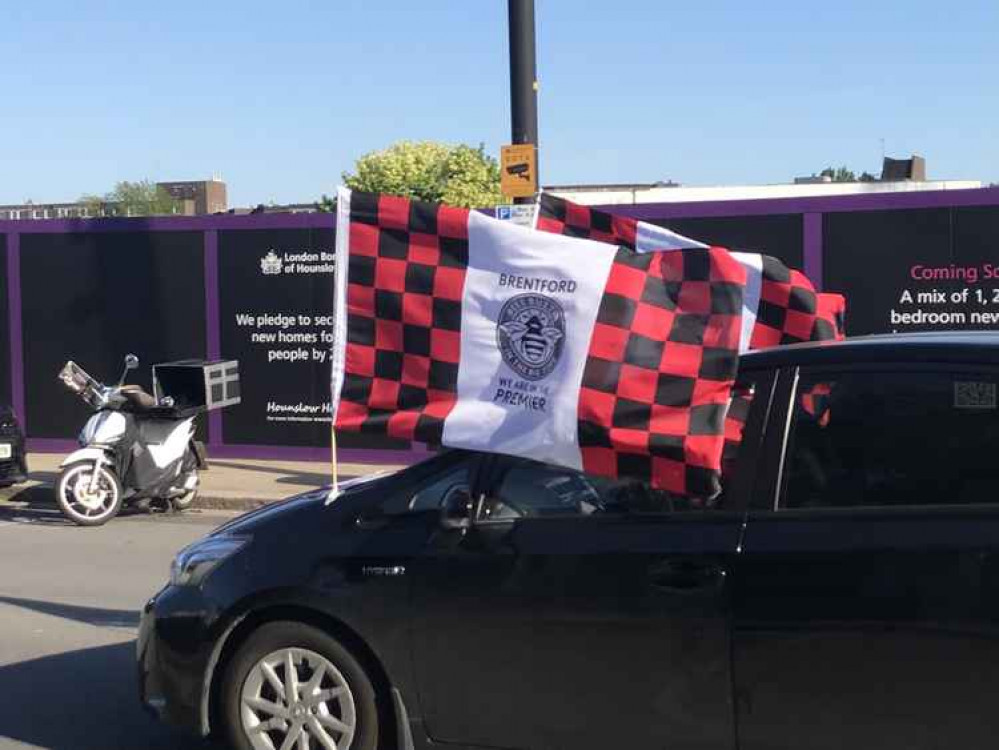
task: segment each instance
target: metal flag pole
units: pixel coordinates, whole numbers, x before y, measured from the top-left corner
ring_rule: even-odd
[[[337,190],[334,285],[334,323],[330,361],[331,365],[331,396],[330,407],[331,429],[331,476],[332,484],[327,503],[335,501],[339,493],[337,444],[335,428],[339,401],[343,381],[346,334],[346,315],[347,269],[349,250],[350,206],[350,191],[342,187]]]
[[[338,462],[335,424],[335,420],[331,419],[331,474],[332,480],[331,493],[331,497],[335,498],[338,493]]]

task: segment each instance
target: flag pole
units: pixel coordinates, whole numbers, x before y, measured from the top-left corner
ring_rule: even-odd
[[[335,421],[331,418],[331,475],[332,479],[331,496],[334,497],[338,494],[338,462],[336,436],[335,425]]]
[[[338,459],[335,427],[344,373],[345,343],[347,334],[346,325],[347,266],[349,254],[350,212],[350,190],[340,187],[337,191],[335,247],[334,292],[334,319],[331,352],[330,356],[331,368],[330,434],[331,440],[330,468],[332,484],[327,503],[332,502],[337,498],[339,492]]]

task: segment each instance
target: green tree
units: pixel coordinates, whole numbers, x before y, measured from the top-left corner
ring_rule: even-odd
[[[88,195],[81,197],[80,202],[98,216],[103,208],[105,215],[128,216],[168,215],[181,212],[181,203],[170,195],[165,189],[148,180],[135,181],[123,181],[116,183],[114,190],[102,196]]]
[[[485,153],[484,146],[452,145],[429,141],[415,142],[401,141],[383,150],[365,154],[356,161],[354,173],[346,172],[342,175],[345,184],[352,189],[411,197],[428,201],[466,207],[484,207],[504,202],[500,189],[500,174],[497,160]]]
[[[314,203],[317,212],[324,213],[336,213],[336,199],[329,196],[324,193],[321,196],[320,200]]]
[[[96,217],[109,210],[105,197],[93,194],[88,194],[81,197],[78,202],[86,209],[90,217]]]
[[[165,189],[148,180],[143,180],[136,182],[123,181],[116,184],[114,189],[108,197],[109,202],[116,203],[122,215],[129,216],[158,215],[180,213],[180,202],[172,197]]]
[[[854,172],[844,165],[837,168],[828,167],[820,172],[820,176],[831,178],[833,182],[853,182],[858,180]]]

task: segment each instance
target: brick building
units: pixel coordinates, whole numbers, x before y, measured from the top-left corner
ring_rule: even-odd
[[[209,180],[158,182],[157,187],[163,189],[179,202],[177,214],[189,216],[221,213],[228,210],[226,184],[219,179],[213,178]],[[43,202],[37,203],[29,201],[21,204],[0,205],[0,220],[27,220],[81,218],[95,218],[121,215],[112,202],[96,205],[79,202]]]
[[[214,178],[210,180],[193,181],[158,182],[157,187],[162,188],[174,198],[185,205],[184,215],[203,215],[224,212],[228,209],[226,184],[220,180]],[[189,201],[191,205],[191,211],[186,210]]]

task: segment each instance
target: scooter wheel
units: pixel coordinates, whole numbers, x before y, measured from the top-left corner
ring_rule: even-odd
[[[178,511],[186,510],[191,507],[198,493],[198,489],[194,489],[181,496],[172,498],[170,501],[174,509]]]
[[[96,489],[91,493],[90,486],[95,463],[89,461],[79,461],[68,465],[63,469],[56,487],[56,497],[58,505],[65,516],[74,523],[81,526],[100,526],[116,516],[122,507],[123,495],[121,484],[115,473],[102,465],[99,470]]]
[[[191,507],[198,494],[199,486],[199,479],[195,473],[195,482],[193,488],[184,494],[176,497],[171,498],[170,503],[175,511],[181,511],[186,510]]]

